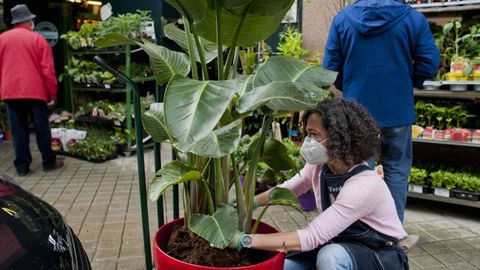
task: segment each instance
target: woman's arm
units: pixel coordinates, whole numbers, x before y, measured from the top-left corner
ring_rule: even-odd
[[[284,252],[291,251],[300,251],[301,249],[300,239],[299,238],[297,232],[294,231],[290,232],[285,232],[266,234],[253,234],[253,243],[252,248],[255,249]]]

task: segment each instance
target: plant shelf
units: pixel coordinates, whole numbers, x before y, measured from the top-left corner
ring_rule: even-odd
[[[140,83],[150,81],[154,81],[157,79],[153,76],[148,76],[150,77],[137,77],[132,79],[132,81]]]
[[[100,92],[119,93],[126,93],[128,89],[124,88],[115,88],[109,89],[105,88],[89,87],[72,87],[71,89],[74,91],[85,91],[96,92]]]
[[[75,118],[75,121],[80,122],[86,123],[90,123],[104,125],[121,127],[123,124],[124,123],[120,121],[115,119],[110,119],[95,117],[87,116],[83,115]]]
[[[446,203],[459,205],[471,207],[480,208],[480,201],[472,201],[454,198],[450,198],[438,196],[431,194],[425,194],[409,192],[408,197],[433,201]]]
[[[467,11],[476,10],[480,10],[480,0],[463,0],[461,1],[455,1],[441,2],[431,3],[417,4],[413,4],[410,6],[423,13],[430,13],[453,12]]]
[[[480,102],[480,92],[478,91],[461,91],[439,90],[421,90],[415,89],[413,94],[417,97],[443,98],[450,99],[467,100],[471,100],[475,102]]]
[[[86,50],[82,51],[78,50],[79,51],[72,51],[71,54],[74,55],[93,55],[112,54],[124,54],[125,52],[125,50],[115,50],[111,51],[105,50]]]
[[[465,147],[469,147],[480,148],[480,144],[478,143],[466,142],[446,141],[441,141],[430,139],[426,139],[416,138],[411,140],[415,143],[440,144],[441,145],[445,145],[458,146]]]

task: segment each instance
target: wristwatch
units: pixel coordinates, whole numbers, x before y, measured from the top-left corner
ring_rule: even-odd
[[[253,245],[253,236],[250,234],[245,234],[241,237],[240,242],[243,248],[251,248]]]

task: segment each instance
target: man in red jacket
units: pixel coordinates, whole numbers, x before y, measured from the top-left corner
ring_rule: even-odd
[[[30,12],[27,6],[22,3],[11,8],[12,22],[14,28],[0,35],[0,99],[5,102],[13,140],[13,145],[16,158],[14,164],[19,176],[24,176],[30,171],[29,167],[32,161],[29,145],[28,117],[34,122],[37,144],[42,156],[43,171],[50,171],[62,167],[64,162],[56,160],[56,156],[51,147],[51,133],[48,120],[47,109],[47,103],[54,102],[56,98],[57,83],[52,51],[44,37],[32,30],[34,25],[33,19],[37,16]]]

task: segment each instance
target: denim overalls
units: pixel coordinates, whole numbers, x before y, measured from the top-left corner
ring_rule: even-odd
[[[352,259],[354,270],[401,270],[409,268],[407,256],[404,250],[396,245],[398,241],[394,238],[378,232],[366,224],[358,220],[351,225],[340,234],[324,245],[335,243],[343,246]],[[349,172],[339,175],[333,175],[327,165],[323,167],[320,176],[321,177],[320,186],[322,210],[325,211],[330,205],[330,197],[336,198],[341,188],[348,179],[353,176],[366,170],[371,170],[367,165],[359,165]],[[307,259],[315,259],[318,252],[323,246],[320,246],[314,250],[290,256],[287,254],[287,258],[301,257]]]

